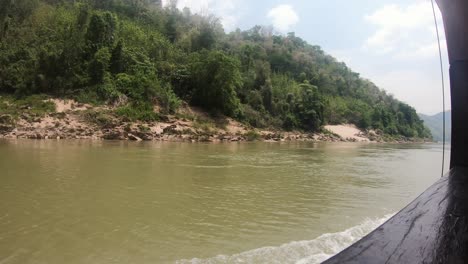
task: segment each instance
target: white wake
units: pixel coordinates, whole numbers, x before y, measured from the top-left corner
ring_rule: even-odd
[[[177,264],[207,264],[230,263],[277,263],[285,264],[289,263],[302,264],[311,264],[320,263],[338,253],[353,243],[357,241],[381,225],[393,215],[387,215],[379,219],[367,219],[362,223],[356,226],[350,228],[342,232],[324,234],[312,240],[306,241],[295,241],[275,247],[265,247],[236,254],[230,256],[224,255],[220,255],[212,258],[204,259],[198,259],[198,258],[176,261]]]

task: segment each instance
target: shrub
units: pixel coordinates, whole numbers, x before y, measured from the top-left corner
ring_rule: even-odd
[[[289,113],[284,117],[283,124],[283,128],[290,131],[290,130],[294,130],[292,129],[297,128],[299,123],[296,117],[290,113]]]
[[[136,102],[126,106],[120,107],[115,111],[117,115],[121,117],[125,121],[129,122],[140,121],[150,122],[159,121],[161,117],[158,113],[154,112],[153,106],[148,103],[136,103]]]
[[[243,135],[245,137],[247,141],[254,141],[259,140],[261,139],[261,135],[257,132],[255,130],[251,130],[247,132]]]
[[[140,73],[136,75],[131,75],[124,73],[116,75],[116,86],[118,92],[124,94],[134,101],[137,102],[143,102],[144,105],[156,101],[158,102],[165,113],[175,113],[181,103],[180,99],[176,96],[171,87],[170,84],[161,82],[155,75],[144,75]]]
[[[242,120],[253,127],[262,128],[266,127],[266,121],[263,115],[259,112],[255,110],[249,105],[242,105]]]
[[[0,114],[6,114],[16,118],[23,113],[36,116],[42,116],[46,114],[53,113],[56,111],[54,102],[47,101],[48,97],[44,95],[33,95],[17,99],[11,96],[5,97],[0,98]]]
[[[163,84],[158,87],[158,92],[157,90],[156,98],[165,113],[175,113],[180,106],[182,102],[181,101],[174,92],[169,84]]]
[[[98,125],[99,127],[104,128],[113,128],[117,126],[118,124],[117,120],[109,113],[110,112],[104,111],[89,110],[84,113],[84,118],[87,122]]]

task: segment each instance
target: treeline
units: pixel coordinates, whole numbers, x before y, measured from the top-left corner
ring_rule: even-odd
[[[315,131],[325,124],[353,123],[364,129],[378,129],[389,135],[402,135],[408,137],[431,137],[412,107],[395,99],[327,54],[318,46],[310,45],[293,33],[283,36],[274,34],[271,28],[258,26],[246,31],[237,30],[226,35],[217,17],[192,14],[189,9],[178,10],[174,1],[163,7],[159,0],[0,0],[0,92],[23,96],[40,93],[73,98],[84,102],[113,104],[121,111],[134,111],[139,119],[152,119],[153,104],[159,105],[164,113],[175,113],[183,100],[212,113],[230,116],[256,127],[277,127]]]

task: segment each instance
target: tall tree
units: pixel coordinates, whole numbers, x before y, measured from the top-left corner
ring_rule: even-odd
[[[205,52],[193,58],[194,62],[192,67],[192,74],[193,82],[196,88],[192,101],[195,104],[204,107],[208,110],[215,112],[219,112],[231,116],[237,115],[239,108],[239,100],[235,92],[242,84],[240,72],[240,63],[236,59],[231,57],[220,51],[213,51],[211,52]]]

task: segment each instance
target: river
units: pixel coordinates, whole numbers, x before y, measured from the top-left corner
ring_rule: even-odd
[[[417,196],[440,177],[441,146],[434,144],[407,144],[315,143],[234,143],[218,144],[105,142],[101,141],[19,141],[0,141],[0,264],[21,263],[75,264],[82,263],[137,263],[317,263],[331,256],[378,226]]]

